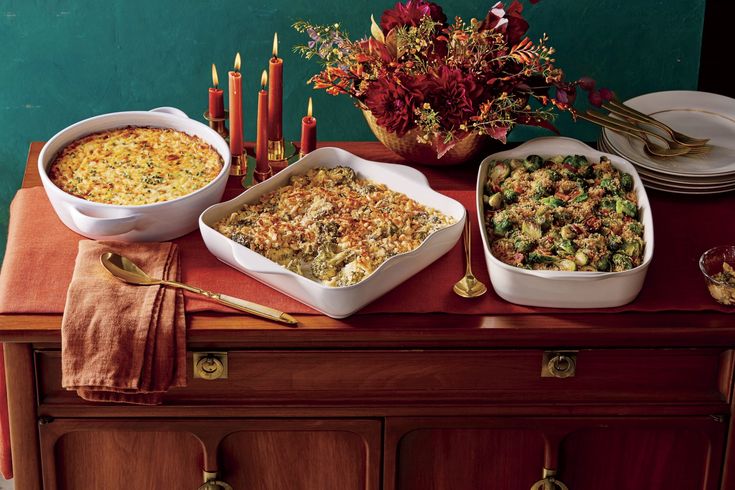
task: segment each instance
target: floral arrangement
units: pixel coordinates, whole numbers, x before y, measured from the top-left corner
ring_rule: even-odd
[[[458,17],[450,24],[440,5],[423,0],[409,0],[383,12],[379,25],[372,19],[371,37],[353,41],[338,23],[324,26],[301,21],[293,25],[295,29],[309,36],[308,44],[295,47],[295,51],[308,59],[318,58],[323,69],[308,81],[317,89],[324,89],[332,95],[346,94],[355,99],[360,108],[370,111],[379,125],[401,137],[415,129],[418,141],[433,145],[439,158],[470,133],[483,134],[504,142],[509,131],[516,125],[542,126],[558,133],[552,124],[555,109],[572,110],[578,86],[589,91],[593,103],[612,96],[610,90],[595,91],[593,79],[585,78],[572,82],[565,81],[563,71],[553,65],[554,48],[549,46],[546,34],[534,44],[526,35],[529,25],[522,15],[523,5],[516,0],[506,9],[502,1],[494,5],[482,20],[473,19],[468,23]]]

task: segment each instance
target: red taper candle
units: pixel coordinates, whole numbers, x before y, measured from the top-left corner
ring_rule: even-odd
[[[317,121],[312,115],[313,110],[312,103],[312,99],[310,96],[308,104],[307,116],[302,118],[302,128],[300,149],[300,153],[302,156],[307,154],[316,149],[317,141]]]
[[[258,93],[257,127],[256,148],[256,174],[261,175],[270,173],[270,167],[268,157],[268,92],[266,88],[268,77],[264,69],[261,78],[261,89]]]
[[[209,116],[212,118],[224,118],[224,113],[223,90],[218,88],[218,76],[215,64],[212,64],[212,75],[213,87],[209,89]]]
[[[272,56],[269,63],[268,108],[268,139],[272,141],[279,141],[283,138],[282,121],[283,81],[283,60],[278,57],[278,37],[276,32],[274,36]]]
[[[242,111],[241,75],[240,70],[241,62],[240,53],[238,52],[235,57],[234,70],[229,72],[229,112],[230,126],[229,130],[230,136],[230,151],[233,156],[241,155],[243,151]]]

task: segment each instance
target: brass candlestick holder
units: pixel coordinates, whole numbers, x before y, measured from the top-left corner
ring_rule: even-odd
[[[298,160],[299,157],[297,144],[289,142],[284,145],[285,152],[283,158],[276,160],[269,160],[269,169],[265,171],[258,171],[256,166],[257,161],[254,155],[245,154],[246,162],[246,170],[248,165],[253,165],[252,183],[246,174],[241,182],[243,187],[247,189],[250,186],[263,181],[271,177],[280,171],[284,169],[290,164]]]
[[[231,155],[231,161],[230,176],[243,176],[247,175],[247,154],[243,152],[242,154],[236,155]]]
[[[294,159],[298,152],[296,147],[293,142],[284,143],[283,138],[279,141],[275,141],[269,140],[268,145],[268,160],[273,173],[277,173],[287,167]]]
[[[224,110],[224,115],[220,118],[216,118],[211,116],[209,110],[208,110],[203,113],[203,116],[209,123],[210,128],[214,129],[223,139],[228,140],[229,136],[229,132],[226,126],[225,122],[228,118],[228,112]]]

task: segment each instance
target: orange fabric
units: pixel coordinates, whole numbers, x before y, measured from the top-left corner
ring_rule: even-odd
[[[163,394],[171,386],[185,386],[186,354],[183,296],[180,290],[158,286],[140,286],[130,285],[116,279],[100,266],[100,255],[109,250],[125,255],[154,277],[175,280],[179,279],[179,260],[178,247],[171,243],[136,243],[100,242],[81,240],[73,275],[68,291],[62,324],[62,387],[76,391],[82,398],[93,401],[109,401],[139,404],[156,404],[161,402]]]
[[[7,394],[5,378],[4,345],[0,343],[0,472],[5,480],[9,480],[13,478],[12,461],[12,455],[10,443]]]
[[[451,286],[464,271],[461,240],[449,253],[392,291],[364,308],[360,313],[418,313],[441,312],[459,314],[517,314],[586,311],[600,312],[711,311],[733,312],[735,309],[719,305],[709,296],[697,265],[700,254],[712,246],[735,242],[735,228],[728,226],[735,203],[735,194],[685,197],[654,192],[650,192],[655,232],[654,258],[641,294],[630,305],[602,310],[565,310],[519,306],[501,300],[491,289],[484,297],[468,301],[451,293]],[[56,217],[42,188],[21,189],[11,205],[8,243],[0,279],[0,313],[63,313],[66,288],[71,280],[78,242],[84,238],[66,228]],[[195,231],[174,241],[180,248],[183,281],[209,290],[247,299],[291,313],[316,313],[312,309],[223,264],[207,250],[199,234]],[[480,279],[490,286],[474,209],[474,192],[465,190],[441,192],[465,204],[473,220],[473,270]],[[209,311],[233,313],[230,309],[202,297],[186,294],[185,309],[190,313]]]

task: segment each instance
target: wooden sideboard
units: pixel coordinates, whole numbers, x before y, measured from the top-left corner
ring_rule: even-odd
[[[162,406],[146,407],[87,403],[60,387],[60,315],[0,315],[0,340],[4,341],[16,489],[197,489],[210,477],[244,490],[528,490],[545,475],[560,480],[572,490],[735,490],[735,436],[732,431],[735,322],[733,315],[713,313],[599,313],[489,316],[432,314],[358,315],[342,320],[302,314],[295,329],[248,317],[197,314],[188,316],[189,386],[169,391]],[[195,378],[193,355],[227,353],[227,377],[211,380]],[[339,145],[365,157],[390,161],[393,157],[376,144],[355,143]],[[471,169],[458,169],[457,173],[430,175],[434,179],[470,178]],[[32,146],[28,161],[33,164],[40,145]],[[37,183],[31,168],[23,185]]]

